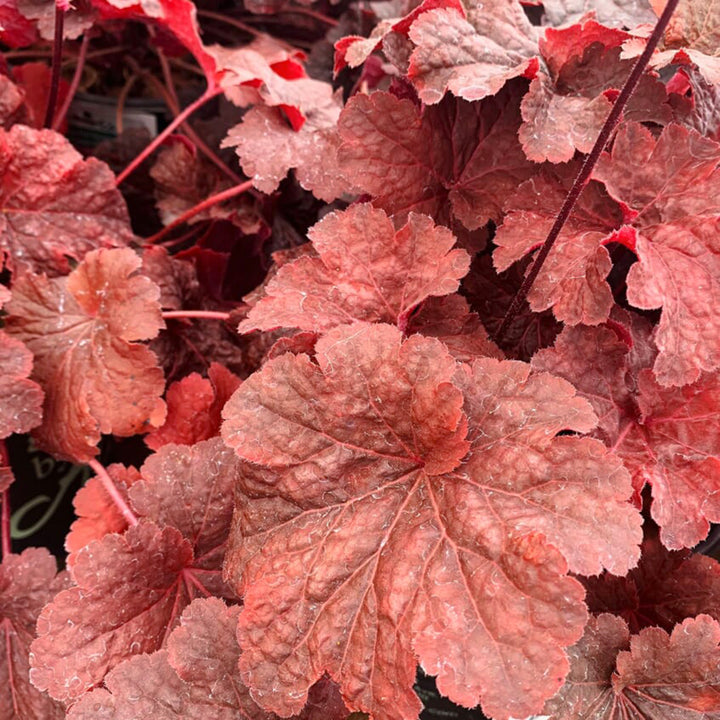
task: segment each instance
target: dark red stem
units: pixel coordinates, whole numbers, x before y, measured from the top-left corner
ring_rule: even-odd
[[[175,229],[205,210],[252,189],[252,181],[247,181],[227,189],[209,197],[183,213],[171,223],[154,235],[145,240],[145,245],[155,244],[164,238]]]
[[[54,118],[52,125],[52,129],[57,130],[62,124],[80,84],[86,59],[89,42],[89,34],[85,33],[80,48],[75,70],[68,93],[61,106]]]
[[[585,159],[545,240],[521,286],[513,298],[495,338],[495,342],[500,342],[522,306],[550,251],[569,217],[580,194],[589,180],[592,172],[602,152],[616,127],[629,100],[636,87],[680,0],[669,0],[642,53],[639,57],[615,102],[592,149]]]
[[[116,184],[120,185],[166,138],[191,115],[202,106],[218,95],[222,93],[222,88],[209,88],[205,93],[179,113],[167,127],[158,135],[153,140],[116,178]]]
[[[51,128],[53,124],[58,95],[61,72],[63,44],[64,14],[64,10],[57,5],[55,6],[55,21],[51,76],[51,83],[48,98],[44,123],[44,127]]]

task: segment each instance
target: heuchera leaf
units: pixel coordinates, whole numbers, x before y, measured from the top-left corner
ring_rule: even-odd
[[[25,47],[32,44],[37,41],[38,37],[37,31],[34,24],[18,11],[17,0],[4,0],[0,5],[0,41],[11,48],[18,48]]]
[[[587,590],[586,601],[591,612],[596,614],[608,612],[621,616],[627,623],[632,633],[636,633],[645,627],[658,626],[670,632],[676,623],[701,614],[706,614],[720,621],[720,562],[711,557],[685,551],[669,551],[660,543],[655,531],[646,532],[640,562],[624,578],[609,573],[581,579]]]
[[[654,338],[660,352],[654,367],[655,374],[662,385],[681,385],[697,380],[701,371],[720,367],[720,327],[717,314],[712,311],[714,299],[720,295],[720,261],[716,248],[716,239],[720,226],[720,144],[675,124],[668,125],[656,140],[647,128],[629,122],[618,131],[611,153],[602,155],[594,176],[604,183],[612,197],[627,206],[627,220],[636,234],[636,251],[639,261],[629,270],[627,298],[633,306],[644,309],[664,309]]]
[[[693,546],[706,537],[710,522],[720,522],[720,446],[715,428],[720,405],[720,377],[716,374],[703,374],[697,382],[680,388],[665,388],[659,385],[650,370],[631,366],[627,345],[607,328],[574,328],[563,331],[552,350],[542,350],[533,359],[533,366],[565,377],[590,401],[600,418],[600,436],[625,463],[638,490],[647,482],[651,485],[653,497],[651,514],[661,528],[660,537],[666,547],[676,549]]]
[[[8,254],[7,266],[14,272],[33,271],[56,275],[69,273],[68,256],[80,262],[88,251],[105,247],[123,247],[133,239],[124,199],[115,185],[115,176],[105,164],[93,158],[85,160],[64,137],[50,130],[37,130],[16,124],[8,131],[0,130],[0,165],[2,172],[0,183],[0,199],[3,209],[0,225],[0,250]]]
[[[359,324],[332,329],[316,345],[317,366],[305,356],[285,355],[270,361],[243,384],[224,408],[223,437],[247,463],[236,489],[236,509],[225,573],[245,599],[239,626],[243,677],[262,706],[285,715],[299,711],[310,685],[325,671],[339,683],[349,709],[370,712],[377,719],[416,717],[420,706],[412,691],[416,655],[427,672],[438,675],[439,691],[466,707],[482,701],[484,712],[503,720],[536,712],[558,688],[568,668],[562,648],[578,637],[586,615],[576,581],[566,577],[567,563],[548,541],[560,548],[574,568],[597,573],[606,564],[622,574],[636,562],[640,538],[639,515],[623,501],[631,493],[627,474],[596,440],[553,436],[562,429],[585,431],[594,426],[595,416],[568,383],[548,375],[531,376],[527,364],[484,359],[459,367],[439,341],[415,335],[403,342],[397,327]]]
[[[407,75],[415,86],[422,101],[427,104],[439,103],[447,89],[459,97],[472,101],[496,94],[508,80],[521,76],[532,78],[538,67],[538,30],[529,22],[518,0],[496,0],[489,5],[478,0],[469,0],[465,5],[465,14],[453,8],[432,10],[421,15],[411,26],[409,36],[416,47],[412,54]]]
[[[306,58],[303,53],[270,36],[261,34],[250,44],[234,48],[215,46],[208,48],[217,64],[220,85],[230,101],[241,107],[251,104],[275,107],[282,111],[291,128],[299,132],[310,117],[314,116],[316,129],[332,125],[330,118],[337,115],[340,99],[334,95],[332,86],[328,83],[308,77],[300,61]]]
[[[128,493],[132,507],[139,516],[151,519],[161,527],[170,526],[177,529],[192,545],[196,560],[196,566],[216,575],[221,566],[232,515],[232,490],[236,482],[239,462],[232,452],[219,438],[213,438],[190,446],[166,445],[146,460],[141,469],[142,480],[130,486]]]
[[[33,641],[30,654],[30,677],[34,685],[59,701],[74,700],[102,680],[108,670],[133,654],[152,652],[160,648],[184,607],[198,594],[188,575],[193,565],[193,551],[190,542],[173,527],[158,528],[153,522],[144,521],[127,530],[123,535],[109,534],[91,543],[77,553],[72,571],[76,585],[59,593],[43,610],[38,619],[37,639]]]
[[[540,311],[551,308],[558,319],[569,324],[597,324],[606,320],[613,304],[612,293],[605,279],[611,268],[610,256],[603,245],[611,240],[624,239],[618,234],[613,234],[613,228],[621,225],[623,217],[620,208],[604,191],[601,184],[590,182],[583,191],[573,213],[565,225],[529,293],[528,298],[531,310]],[[509,197],[505,206],[506,215],[494,238],[497,247],[493,255],[494,265],[500,272],[542,246],[577,172],[577,163],[571,163],[554,168],[544,168],[524,183]]]
[[[418,5],[403,17],[389,18],[384,19],[374,28],[369,37],[354,36],[346,36],[334,43],[335,51],[334,73],[338,73],[347,66],[354,68],[360,66],[377,49],[381,46],[384,38],[390,33],[397,33],[406,36],[415,20],[423,13],[440,8],[453,8],[464,17],[465,13],[461,0],[423,0]]]
[[[235,637],[235,628],[240,607],[227,607],[219,598],[196,599],[183,612],[179,625],[168,638],[167,649],[129,659],[106,675],[105,688],[92,690],[70,709],[67,720],[136,720],[141,717],[159,720],[204,720],[211,717],[215,720],[271,720],[278,717],[262,710],[253,700],[240,678],[238,662],[241,653]],[[343,720],[347,715],[335,692],[316,697],[322,702],[320,709],[327,720]]]
[[[194,372],[169,386],[166,396],[168,411],[165,424],[145,436],[145,442],[151,449],[156,450],[169,443],[191,445],[219,434],[221,422],[221,410],[225,403],[237,388],[241,380],[223,366],[213,362],[208,371],[208,380]]]
[[[65,572],[58,574],[55,560],[45,548],[28,548],[19,555],[10,554],[5,557],[0,565],[0,616],[1,628],[0,677],[2,681],[0,692],[0,716],[9,720],[60,720],[65,717],[63,707],[32,686],[28,677],[28,657],[30,644],[35,635],[35,625],[38,614],[56,593],[68,585],[69,578]]]
[[[165,417],[165,404],[159,397],[164,388],[164,376],[149,348],[132,341],[152,338],[164,326],[158,302],[159,289],[149,278],[136,274],[141,259],[130,249],[91,251],[69,277],[52,279],[29,273],[15,281],[6,324],[9,333],[26,344],[36,358],[33,374],[45,391],[43,423],[34,433],[42,447],[60,457],[85,462],[97,454],[97,444],[103,432],[127,436],[161,425]]]
[[[619,62],[620,46],[631,36],[623,31],[606,28],[591,19],[581,24],[562,30],[547,29],[540,41],[540,49],[545,63],[542,69],[533,80],[521,106],[524,121],[519,132],[520,140],[529,159],[538,162],[548,160],[555,163],[570,161],[576,150],[586,154],[590,151],[611,108],[611,101],[602,93],[610,88],[620,89],[629,73],[632,61]]]
[[[664,37],[664,47],[669,48],[655,59],[655,63],[660,66],[675,63],[685,64],[689,62],[694,63],[708,82],[715,85],[720,84],[720,16],[713,0],[681,0],[670,21]],[[662,12],[664,5],[663,0],[649,0],[658,17]]]
[[[230,129],[227,137],[223,140],[222,147],[235,147],[245,174],[252,178],[255,187],[265,193],[273,193],[291,168],[295,168],[297,178],[301,185],[319,198],[329,202],[340,196],[347,189],[348,183],[338,166],[337,151],[341,142],[335,126],[342,107],[341,98],[334,94],[330,85],[323,84],[316,106],[305,110],[305,121],[300,129],[295,129],[289,124],[283,111],[276,107],[257,106],[248,111],[240,124]]]
[[[410,213],[406,224],[396,231],[392,221],[384,211],[367,204],[356,204],[344,211],[328,214],[307,233],[318,256],[305,256],[282,266],[265,288],[265,295],[254,306],[238,328],[240,332],[288,327],[320,332],[356,320],[391,323],[405,329],[411,312],[428,297],[446,295],[455,291],[469,267],[469,255],[462,249],[453,249],[455,238],[447,228],[436,226],[430,217]]]
[[[581,20],[590,12],[595,13],[599,23],[610,27],[627,28],[631,30],[642,24],[651,24],[657,21],[648,0],[543,0],[542,4],[544,12],[545,23],[556,27],[572,24]]]
[[[33,359],[31,351],[20,341],[8,335],[0,329],[0,441],[13,433],[25,433],[40,424],[42,417],[43,392],[39,385],[28,377],[32,371]],[[0,284],[0,309],[11,298],[10,292]]]
[[[609,615],[602,615],[589,622],[584,638],[571,650],[572,668],[568,681],[558,695],[549,702],[543,712],[552,720],[623,720],[631,717],[640,720],[691,720],[714,717],[720,709],[720,624],[704,614],[676,626],[670,635],[660,628],[650,627],[629,638],[627,627],[622,619]]]
[[[489,337],[477,314],[470,311],[467,301],[459,295],[454,294],[443,297],[432,297],[425,301],[411,318],[408,328],[408,335],[415,332],[428,337],[435,337],[441,340],[455,359],[464,362],[469,362],[479,357],[487,357],[504,358],[504,354]]]
[[[92,541],[97,540],[110,533],[123,533],[128,527],[128,521],[107,492],[99,478],[92,477],[78,490],[73,499],[73,505],[78,519],[73,522],[65,541],[65,548],[69,554],[67,560],[68,568],[74,564],[76,553]],[[119,463],[109,465],[106,469],[113,481],[120,496],[127,501],[127,489],[142,477],[134,467],[126,467]]]
[[[527,160],[516,136],[520,123],[519,100],[525,89],[525,82],[514,83],[497,95],[472,104],[448,95],[438,106],[428,107],[421,112],[414,102],[377,91],[369,95],[356,95],[348,102],[339,119],[339,131],[344,142],[339,151],[340,167],[350,181],[361,190],[371,194],[375,205],[402,219],[410,211],[431,215],[436,222],[449,225],[455,217],[467,228],[473,230],[502,217],[502,208],[508,196],[535,171],[535,166]]]

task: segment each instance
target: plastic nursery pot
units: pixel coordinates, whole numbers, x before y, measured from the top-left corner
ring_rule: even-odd
[[[80,92],[75,96],[69,111],[68,139],[77,147],[90,150],[103,141],[114,139],[118,134],[118,101],[116,97],[84,92]],[[145,129],[151,139],[155,137],[169,121],[169,113],[166,105],[162,100],[154,98],[127,98],[123,105],[121,120],[123,129]]]

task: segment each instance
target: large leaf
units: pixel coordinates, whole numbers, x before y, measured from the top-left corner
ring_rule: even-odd
[[[43,610],[38,619],[37,639],[32,642],[30,676],[34,685],[60,701],[75,700],[103,679],[108,670],[132,655],[151,652],[161,647],[185,606],[198,594],[206,594],[207,590],[198,592],[193,577],[194,562],[192,544],[173,527],[158,528],[153,522],[145,521],[131,527],[122,535],[112,533],[90,543],[76,554],[72,572],[76,585],[59,593]]]
[[[238,665],[240,651],[234,632],[240,607],[227,607],[218,598],[196,599],[183,612],[179,625],[168,638],[167,649],[129,659],[110,672],[105,681],[105,687],[96,689],[80,699],[70,710],[67,720],[134,720],[151,717],[155,720],[204,720],[211,717],[215,720],[278,720],[276,716],[261,710],[241,681]],[[335,689],[318,686],[314,693],[312,711],[303,711],[300,718],[323,720],[344,720],[347,713]]]
[[[720,225],[720,145],[694,131],[672,124],[666,127],[656,140],[647,128],[630,122],[619,131],[611,152],[602,156],[594,175],[607,186],[609,194],[627,207],[627,222],[636,235],[636,251],[639,261],[630,270],[627,281],[627,298],[633,306],[644,309],[662,308],[662,315],[654,338],[660,352],[654,367],[655,374],[662,385],[682,385],[697,380],[702,370],[710,371],[720,367],[720,320],[711,309],[720,299],[720,256],[717,251],[717,237]]]
[[[596,440],[554,436],[563,429],[588,431],[596,417],[568,383],[548,375],[530,375],[527,364],[484,359],[459,367],[439,341],[415,335],[401,344],[401,332],[392,326],[356,324],[333,329],[316,344],[317,366],[305,356],[287,354],[270,361],[242,385],[224,409],[223,437],[247,462],[236,488],[236,512],[226,574],[245,598],[239,627],[243,676],[261,705],[285,715],[300,710],[310,685],[326,670],[340,685],[350,709],[369,711],[377,718],[415,718],[420,706],[411,691],[417,657],[448,697],[469,707],[481,701],[486,712],[499,719],[535,713],[559,686],[568,668],[562,648],[578,637],[586,615],[577,584],[565,575],[568,566],[591,574],[606,566],[622,574],[637,561],[640,517],[624,502],[630,491],[628,476]]]

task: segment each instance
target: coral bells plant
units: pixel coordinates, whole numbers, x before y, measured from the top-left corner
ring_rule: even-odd
[[[0,566],[0,720],[222,719],[413,720],[424,708],[413,687],[419,667],[450,702],[495,720],[543,715],[552,720],[720,719],[720,566],[711,553],[720,518],[720,10],[709,0],[566,1],[386,0],[367,6],[246,2],[245,6],[197,8],[188,0],[57,2],[4,4],[0,37],[8,52],[0,79],[0,305],[0,469],[2,562]],[[26,433],[54,458],[88,466],[93,476],[73,492],[75,513],[60,566],[44,547],[13,552],[11,485],[26,482],[5,439]],[[122,65],[117,122],[133,86],[143,83],[164,101],[171,119],[154,139],[127,132],[97,149],[72,145],[72,103],[88,67],[110,87]],[[142,442],[141,460],[102,461],[113,436]],[[25,63],[33,52],[51,61]]]

